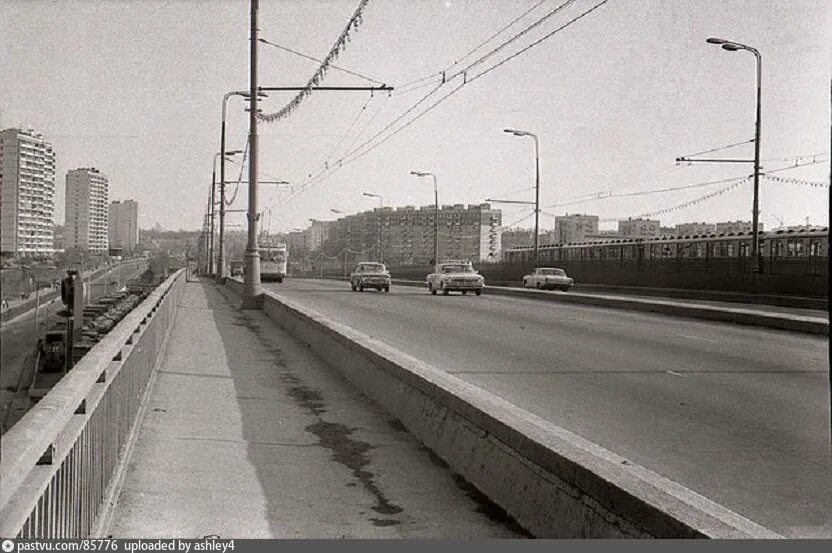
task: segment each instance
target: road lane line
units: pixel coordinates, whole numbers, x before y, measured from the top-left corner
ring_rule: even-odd
[[[686,378],[687,376],[687,375],[674,371],[670,370],[666,370],[667,373],[670,374],[681,377]]]

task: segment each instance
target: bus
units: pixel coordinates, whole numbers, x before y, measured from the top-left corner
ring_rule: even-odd
[[[261,281],[276,281],[280,284],[286,275],[287,269],[288,252],[285,244],[278,244],[274,246],[264,246],[260,248]]]

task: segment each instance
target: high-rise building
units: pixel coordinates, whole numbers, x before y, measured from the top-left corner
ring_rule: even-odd
[[[641,218],[631,219],[618,221],[618,234],[625,237],[650,237],[659,236],[661,226],[660,221]]]
[[[52,145],[45,141],[42,135],[29,130],[11,128],[0,131],[0,253],[5,255],[41,257],[51,255],[54,251],[54,233],[55,155]]]
[[[132,199],[123,201],[114,201],[109,205],[108,216],[108,239],[110,248],[120,248],[124,253],[133,252],[137,247],[139,240],[138,217],[138,202]]]
[[[67,172],[66,178],[65,243],[65,248],[101,253],[106,253],[108,249],[108,181],[106,176],[94,168],[78,168]]]
[[[734,221],[720,222],[716,223],[716,233],[722,234],[739,233],[750,233],[752,229],[752,221],[739,221]],[[763,223],[758,222],[758,231],[763,231]]]
[[[599,224],[599,217],[595,215],[567,214],[567,215],[555,217],[555,229],[553,238],[556,243],[563,244],[581,242],[586,241],[588,235],[598,234]]]

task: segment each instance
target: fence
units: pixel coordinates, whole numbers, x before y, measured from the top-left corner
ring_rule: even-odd
[[[173,318],[184,283],[184,271],[180,270],[164,282],[85,355],[65,377],[3,437],[0,471],[0,536],[26,538],[82,538],[95,534],[103,510],[114,488],[114,481],[126,452],[156,361]]]

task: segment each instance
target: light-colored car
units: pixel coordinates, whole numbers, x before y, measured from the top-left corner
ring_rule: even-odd
[[[540,289],[557,289],[567,291],[574,285],[574,280],[566,275],[564,270],[557,268],[536,268],[532,273],[523,277],[523,285],[528,288],[530,287]]]
[[[391,277],[384,264],[376,262],[360,262],[350,276],[351,290],[356,291],[363,292],[365,288],[373,288],[379,291],[390,292]]]
[[[477,296],[481,295],[484,283],[484,279],[479,273],[475,271],[472,265],[469,261],[446,261],[436,265],[433,273],[427,275],[426,280],[429,292],[434,295],[441,291],[446,296],[452,291],[460,291],[463,295],[470,291],[474,292]]]

